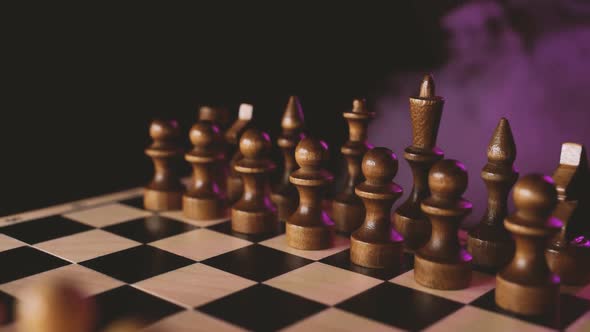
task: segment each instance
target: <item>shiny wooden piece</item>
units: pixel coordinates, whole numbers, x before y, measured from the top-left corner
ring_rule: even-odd
[[[405,149],[404,157],[408,162],[412,170],[413,178],[413,187],[408,199],[394,212],[393,221],[398,232],[404,237],[406,250],[412,252],[425,244],[430,237],[431,227],[429,222],[420,207],[421,203],[430,193],[428,186],[428,174],[432,165],[443,158],[443,152],[436,145],[436,140],[445,99],[436,95],[434,81],[431,75],[426,75],[422,81],[418,96],[410,98],[410,115],[412,124],[413,144]]]
[[[239,147],[243,157],[235,163],[234,169],[242,178],[244,185],[244,191],[240,199],[232,206],[231,213],[231,225],[233,230],[237,232],[251,234],[271,233],[278,229],[276,208],[270,199],[269,175],[274,170],[275,166],[268,156],[271,146],[269,135],[256,129],[252,128],[246,131],[241,137]]]
[[[508,120],[502,117],[495,130],[488,147],[487,153],[488,161],[482,170],[481,176],[485,183],[488,191],[487,208],[482,219],[476,227],[469,232],[467,247],[473,258],[473,264],[492,270],[496,270],[507,264],[512,257],[514,250],[514,245],[511,235],[505,228],[503,222],[508,213],[507,201],[510,190],[518,178],[518,173],[513,165],[516,158],[516,147]]]
[[[243,183],[240,175],[236,172],[234,168],[238,160],[240,160],[243,156],[239,148],[239,140],[241,136],[248,127],[252,119],[253,113],[253,106],[249,104],[241,104],[239,108],[237,120],[232,125],[223,135],[228,146],[227,155],[232,157],[229,161],[229,169],[227,177],[227,199],[229,204],[232,205],[241,198],[243,191]]]
[[[363,181],[363,177],[361,171],[361,160],[370,147],[366,142],[367,136],[367,127],[370,119],[374,118],[375,113],[367,110],[365,100],[359,99],[354,99],[352,111],[343,113],[343,117],[346,119],[349,129],[349,139],[341,148],[341,152],[345,159],[347,164],[346,180],[344,188],[333,199],[331,215],[335,223],[335,229],[340,232],[349,233],[357,229],[363,222],[365,213],[365,209],[361,200],[355,193],[355,186]]]
[[[224,107],[204,105],[199,108],[198,117],[198,122],[206,122],[214,124],[219,130],[222,137],[225,130],[228,127],[230,118],[228,110]],[[229,173],[229,164],[228,162],[230,155],[228,151],[231,147],[223,140],[219,140],[217,144],[219,145],[218,150],[221,156],[217,162],[216,168],[217,170],[214,174],[215,178],[215,182],[218,186],[219,191],[222,195],[227,197],[227,177]]]
[[[495,300],[497,305],[501,308],[514,313],[524,315],[540,315],[550,312],[555,309],[559,301],[559,278],[549,270],[544,253],[547,240],[557,232],[562,225],[561,221],[550,215],[557,204],[557,195],[554,183],[550,177],[537,174],[531,174],[520,179],[515,185],[513,195],[516,212],[505,219],[505,227],[514,236],[516,247],[514,256],[509,264],[498,273],[496,280]]]
[[[156,120],[151,123],[149,131],[151,137],[153,141],[151,145],[145,149],[145,154],[152,159],[154,166],[154,176],[152,180],[146,187],[144,193],[144,207],[149,210],[157,211],[176,210],[181,209],[182,199],[182,195],[184,188],[181,184],[177,169],[178,163],[183,153],[178,141],[180,134],[178,124],[174,121],[166,121]]]
[[[196,124],[192,127],[189,134],[191,142],[194,146],[192,150],[185,155],[186,161],[192,164],[193,169],[193,173],[191,181],[183,198],[183,212],[186,217],[196,220],[207,220],[221,218],[226,214],[226,202],[225,197],[219,188],[218,177],[219,168],[217,167],[219,160],[223,158],[219,150],[220,133],[218,127],[210,122],[204,121]]]
[[[311,138],[305,138],[300,141],[295,150],[295,159],[300,168],[290,175],[290,182],[296,186],[299,194],[299,205],[293,214],[286,221],[286,236],[287,244],[294,248],[305,250],[316,250],[328,248],[332,245],[334,224],[322,207],[322,202],[326,188],[333,180],[333,175],[322,168],[322,163],[328,159],[328,147],[324,142]]]
[[[462,219],[472,211],[472,204],[461,196],[467,188],[468,176],[464,165],[454,160],[443,160],[436,163],[429,172],[428,183],[432,194],[421,203],[422,210],[430,220],[433,227],[429,241],[416,252],[414,270],[415,280],[420,284],[427,287],[436,289],[449,290],[467,288],[471,280],[471,257],[467,251],[461,248],[458,237],[458,230]]]
[[[304,115],[299,101],[296,96],[290,96],[281,121],[282,132],[277,140],[277,144],[282,151],[284,162],[280,178],[278,182],[275,186],[271,195],[271,199],[277,205],[279,219],[283,221],[287,219],[296,209],[299,201],[299,197],[296,189],[289,180],[290,174],[298,168],[295,159],[295,148],[301,139],[305,136],[303,132],[304,128]]]
[[[563,227],[552,240],[546,251],[546,256],[550,269],[559,276],[563,284],[572,285],[584,285],[590,282],[590,242],[588,230],[590,226],[590,174],[585,146],[574,143],[563,143],[561,151],[560,163],[553,175],[558,195],[558,203],[553,215],[563,221]]]
[[[393,229],[390,213],[392,204],[402,195],[402,187],[392,182],[397,172],[398,166],[397,158],[393,152],[386,148],[379,147],[372,149],[365,154],[362,160],[362,171],[366,180],[356,186],[355,193],[361,198],[366,210],[363,224],[351,234],[351,248],[350,253],[351,263],[370,268],[400,268],[403,254],[403,238]]]

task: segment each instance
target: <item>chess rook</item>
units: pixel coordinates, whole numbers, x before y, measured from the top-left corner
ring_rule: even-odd
[[[278,209],[278,215],[280,220],[285,221],[295,210],[298,204],[299,197],[296,189],[289,180],[290,174],[298,168],[294,156],[295,147],[304,136],[303,132],[304,126],[304,118],[302,109],[299,101],[296,96],[290,96],[281,122],[282,132],[277,140],[277,144],[282,151],[284,162],[283,167],[279,181],[273,189],[271,196],[272,201],[275,203]]]
[[[369,268],[394,268],[400,266],[403,254],[403,239],[393,228],[390,215],[391,207],[396,200],[402,195],[402,187],[392,182],[397,172],[398,166],[397,158],[390,149],[378,147],[367,152],[362,160],[362,171],[366,180],[356,186],[355,192],[361,198],[366,210],[363,224],[351,235],[351,244],[350,255],[352,263]]]
[[[518,178],[518,174],[513,165],[516,158],[516,148],[508,120],[501,118],[489,144],[487,152],[488,161],[482,170],[481,176],[486,185],[488,193],[488,199],[486,212],[477,226],[469,232],[467,247],[473,258],[473,264],[487,269],[496,270],[507,264],[512,257],[514,250],[514,246],[512,238],[505,228],[503,222],[507,214],[507,201],[510,190]]]
[[[458,230],[462,219],[472,211],[472,204],[461,196],[467,188],[468,178],[467,172],[463,164],[454,160],[443,160],[436,163],[430,171],[428,179],[431,195],[421,203],[421,208],[431,221],[432,229],[429,241],[417,251],[415,256],[414,271],[415,280],[420,284],[430,288],[448,290],[468,288],[471,280],[471,257],[467,251],[461,248],[458,238]]]
[[[590,282],[590,240],[584,230],[590,222],[590,175],[585,147],[575,143],[563,143],[561,151],[560,163],[553,175],[558,195],[558,202],[553,215],[563,222],[562,228],[552,240],[546,251],[546,256],[550,269],[559,276],[563,284],[582,286]]]
[[[354,99],[352,111],[343,113],[343,117],[346,119],[349,129],[349,139],[341,148],[341,152],[345,157],[347,165],[346,179],[344,189],[333,198],[331,215],[335,223],[335,229],[340,232],[349,233],[357,229],[363,222],[365,211],[363,204],[359,198],[355,193],[355,186],[363,181],[361,170],[361,160],[370,147],[366,144],[367,132],[367,127],[370,119],[374,118],[374,113],[367,110],[365,100]]]
[[[294,248],[305,250],[317,250],[331,247],[334,224],[322,207],[322,202],[326,188],[333,180],[333,176],[322,168],[322,163],[328,159],[328,148],[324,142],[311,138],[305,138],[300,141],[295,150],[295,159],[300,168],[291,174],[290,182],[296,186],[299,194],[299,204],[296,210],[288,219],[286,223],[286,234],[287,244]]]
[[[196,123],[191,129],[189,135],[194,148],[189,152],[185,156],[186,161],[192,164],[193,170],[193,175],[191,181],[183,198],[183,212],[186,217],[196,220],[208,220],[222,218],[226,213],[226,204],[224,195],[220,192],[220,188],[218,182],[219,176],[215,176],[221,171],[218,169],[219,160],[223,158],[219,150],[220,133],[218,126],[206,121]]]
[[[270,151],[271,143],[268,134],[261,132],[256,129],[250,128],[242,135],[240,139],[239,147],[243,157],[235,163],[234,169],[242,178],[244,186],[244,191],[239,201],[232,206],[231,213],[231,225],[233,230],[237,232],[251,234],[271,233],[277,230],[277,213],[276,208],[270,199],[269,176],[276,166],[267,158]]]
[[[229,204],[232,205],[241,198],[243,191],[243,184],[241,176],[235,171],[235,165],[243,156],[239,148],[239,139],[250,123],[253,113],[253,106],[249,104],[241,104],[239,108],[237,120],[232,125],[225,133],[224,137],[226,142],[229,147],[227,150],[227,154],[232,156],[229,162],[229,169],[226,182],[227,182],[227,199]]]
[[[544,252],[547,240],[557,232],[562,225],[561,221],[550,215],[557,204],[557,195],[553,180],[549,177],[538,174],[532,174],[524,177],[516,183],[513,194],[516,212],[505,219],[505,228],[513,234],[516,246],[514,256],[510,263],[496,276],[495,302],[501,308],[514,313],[524,315],[539,315],[550,312],[555,309],[559,301],[559,278],[550,271],[546,261]]]
[[[415,97],[410,97],[410,115],[412,124],[413,144],[405,149],[404,157],[408,162],[412,170],[413,178],[413,188],[408,198],[395,212],[393,216],[394,225],[404,238],[406,250],[412,252],[424,245],[430,237],[431,227],[429,222],[421,210],[420,204],[430,193],[428,186],[428,174],[432,165],[443,158],[443,152],[436,145],[436,140],[445,99],[436,95],[434,81],[431,75],[426,75],[421,83],[419,95]]]
[[[152,159],[154,166],[154,176],[152,180],[146,187],[144,193],[144,207],[149,210],[157,211],[176,210],[181,209],[182,199],[184,188],[180,181],[177,169],[177,165],[183,153],[178,141],[180,135],[178,125],[175,121],[166,121],[156,120],[151,123],[149,132],[153,142],[149,147],[145,149],[145,154]]]

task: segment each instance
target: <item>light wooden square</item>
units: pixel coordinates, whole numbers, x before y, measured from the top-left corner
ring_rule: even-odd
[[[313,263],[266,281],[264,283],[273,287],[292,293],[329,305],[333,305],[373,287],[383,281],[377,279],[353,272],[328,265],[318,262]]]
[[[227,211],[227,215],[222,218],[217,219],[205,220],[198,221],[185,217],[182,210],[171,211],[163,212],[159,215],[169,218],[177,220],[197,226],[202,227],[206,227],[218,224],[229,220],[230,219],[229,215],[229,211]]]
[[[186,332],[208,332],[212,331],[221,332],[236,332],[247,331],[243,329],[200,312],[194,311],[184,311],[168,317],[167,317],[146,328],[141,330],[141,332],[159,332],[163,331]]]
[[[227,235],[206,229],[198,229],[150,243],[150,245],[191,259],[199,261],[250,245],[252,242]]]
[[[281,235],[261,242],[259,244],[278,250],[309,259],[314,260],[319,260],[345,250],[349,248],[350,244],[350,241],[348,237],[336,236],[334,238],[334,242],[332,247],[327,249],[321,250],[301,250],[293,248],[287,245],[286,238],[286,234]]]
[[[195,307],[217,299],[253,285],[257,283],[247,279],[225,272],[209,266],[197,263],[148,279],[142,281],[133,285],[135,287],[179,305],[189,308]]]
[[[568,327],[565,331],[568,332],[586,332],[590,331],[590,311],[589,311],[579,318]]]
[[[367,332],[404,331],[399,329],[359,316],[334,308],[330,308],[310,317],[296,323],[280,331],[289,332],[325,331],[354,332],[360,331]]]
[[[63,215],[65,217],[92,226],[99,228],[139,218],[150,216],[152,213],[147,211],[131,207],[118,203],[114,203],[84,210]]]
[[[26,244],[18,240],[3,234],[0,234],[0,252],[5,251],[16,248],[26,245]]]
[[[495,287],[495,276],[485,274],[474,271],[472,273],[472,280],[470,285],[468,288],[459,290],[438,290],[425,287],[417,283],[414,278],[414,269],[390,280],[390,282],[421,291],[462,303],[469,303],[483,295]]]

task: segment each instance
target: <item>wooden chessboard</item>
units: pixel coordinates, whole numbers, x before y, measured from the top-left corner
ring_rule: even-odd
[[[157,214],[142,209],[142,188],[7,217],[0,218],[0,299],[8,309],[9,320],[0,331],[14,331],[13,307],[23,287],[46,278],[61,277],[69,279],[97,302],[99,310],[99,325],[104,326],[115,319],[132,316],[139,317],[146,323],[146,331],[160,327],[170,331],[225,331],[254,330],[323,331],[328,330],[349,331],[426,330],[433,331],[541,331],[549,330],[590,331],[590,285],[580,288],[563,288],[559,313],[542,317],[516,317],[503,312],[494,305],[495,275],[474,271],[472,285],[468,289],[457,291],[441,291],[424,288],[414,283],[411,254],[406,255],[404,268],[400,271],[371,270],[352,265],[349,260],[349,239],[342,236],[337,237],[333,248],[320,251],[301,251],[287,247],[282,233],[263,236],[248,236],[232,233],[228,219],[198,222],[185,219],[180,211]]]

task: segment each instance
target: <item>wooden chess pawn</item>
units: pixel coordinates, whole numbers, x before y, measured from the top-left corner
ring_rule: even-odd
[[[281,150],[283,155],[284,161],[282,172],[279,181],[273,190],[271,198],[278,208],[278,214],[279,220],[285,221],[294,212],[297,207],[299,199],[297,190],[289,180],[291,173],[296,170],[297,166],[294,155],[295,147],[304,136],[303,132],[304,126],[304,118],[302,109],[297,96],[291,96],[286,107],[281,123],[282,132],[276,143]]]
[[[361,160],[370,147],[366,142],[367,134],[367,127],[370,119],[374,118],[375,113],[368,111],[365,104],[365,100],[354,99],[352,111],[342,113],[349,126],[349,139],[341,148],[341,152],[344,156],[347,164],[346,181],[343,190],[334,197],[332,207],[331,215],[335,223],[335,229],[340,232],[349,233],[357,229],[363,222],[365,215],[365,209],[361,200],[355,193],[355,186],[363,181],[361,170]]]
[[[426,75],[422,81],[418,96],[409,98],[410,106],[410,116],[412,124],[413,144],[405,149],[404,157],[408,162],[412,170],[413,178],[413,187],[408,199],[394,212],[393,221],[396,229],[404,238],[406,251],[412,252],[423,246],[430,239],[431,228],[430,223],[421,209],[421,203],[430,193],[428,186],[428,174],[432,165],[443,158],[443,152],[436,145],[436,140],[445,99],[436,95],[434,81],[431,75]]]
[[[367,152],[362,161],[362,171],[366,180],[356,186],[355,192],[362,200],[366,209],[366,213],[363,224],[351,235],[351,248],[350,252],[351,262],[358,265],[370,268],[391,268],[400,266],[403,254],[403,239],[393,228],[390,217],[391,206],[402,194],[402,187],[392,182],[397,172],[398,166],[397,158],[393,152],[386,148],[378,147]]]
[[[467,188],[468,178],[467,172],[463,164],[454,160],[443,160],[436,163],[429,172],[428,183],[432,195],[422,202],[421,206],[423,211],[430,219],[432,226],[432,232],[429,241],[417,251],[415,256],[414,271],[415,280],[421,285],[431,288],[445,290],[453,290],[467,288],[471,281],[471,257],[467,251],[461,248],[458,237],[458,229],[462,220],[472,209],[472,204],[461,196]]]
[[[286,223],[286,236],[287,244],[293,248],[305,250],[317,250],[329,248],[332,242],[334,224],[322,207],[322,201],[326,187],[333,181],[333,176],[320,166],[328,159],[328,148],[324,142],[311,138],[305,138],[300,141],[295,150],[295,159],[300,168],[291,174],[290,182],[295,185],[299,193],[299,204],[296,210],[288,219]]]
[[[272,203],[269,196],[269,174],[274,170],[275,166],[268,158],[271,145],[269,135],[252,128],[246,131],[241,137],[239,147],[242,154],[243,158],[236,162],[234,169],[242,178],[244,185],[244,191],[240,200],[232,206],[231,215],[231,221],[232,229],[237,232],[250,234],[271,233],[278,229],[276,208]]]
[[[175,121],[166,121],[156,120],[151,123],[149,133],[154,142],[145,150],[145,154],[151,158],[153,162],[155,173],[152,180],[145,189],[144,194],[144,207],[149,210],[157,211],[176,210],[180,209],[182,204],[182,196],[184,188],[180,181],[177,171],[177,165],[183,152],[177,141],[180,135],[178,125]]]
[[[224,136],[226,142],[230,147],[227,154],[232,156],[229,162],[229,171],[227,177],[227,198],[229,205],[232,205],[240,199],[243,193],[243,184],[241,176],[235,171],[235,165],[243,156],[239,148],[239,140],[241,136],[245,131],[252,120],[253,112],[253,105],[243,103],[240,105],[238,113],[238,118],[226,132]]]
[[[191,129],[189,135],[194,148],[184,156],[187,161],[192,164],[193,170],[193,175],[191,181],[183,198],[183,213],[188,218],[196,220],[208,220],[221,218],[226,215],[226,204],[224,195],[220,191],[217,181],[218,163],[222,157],[219,148],[218,142],[220,139],[220,134],[217,126],[209,122],[204,121],[196,123]]]
[[[544,252],[547,240],[557,232],[562,224],[560,220],[550,215],[557,202],[557,193],[553,182],[550,177],[537,174],[532,174],[524,177],[516,183],[513,194],[516,212],[505,219],[505,228],[514,235],[516,247],[514,256],[510,263],[497,275],[495,295],[496,304],[503,309],[520,315],[539,315],[550,312],[555,309],[559,301],[559,278],[550,271],[545,258]]]
[[[584,229],[590,223],[590,175],[586,153],[584,146],[576,143],[563,143],[561,152],[560,163],[553,175],[558,195],[558,202],[553,215],[563,222],[562,228],[552,240],[546,251],[546,256],[549,267],[556,274],[560,276],[561,283],[569,285],[579,286],[590,283],[590,248],[589,234],[584,234]]]
[[[511,235],[505,228],[503,222],[508,213],[507,201],[510,190],[518,178],[518,174],[513,165],[516,155],[516,148],[508,120],[501,118],[489,144],[487,153],[488,161],[482,170],[481,176],[485,183],[488,191],[488,199],[486,212],[478,225],[469,232],[467,247],[473,258],[473,264],[496,271],[508,263],[512,257],[514,250],[514,245]]]

